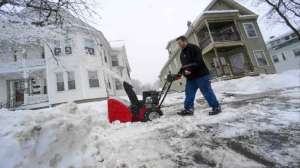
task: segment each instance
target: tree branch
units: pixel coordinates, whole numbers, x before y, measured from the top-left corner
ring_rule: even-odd
[[[277,5],[282,2],[279,1],[283,1],[281,0],[278,1],[280,2],[278,4],[274,4],[269,0],[263,0],[272,7],[276,12],[284,21],[288,27],[292,29],[293,31],[297,36],[300,41],[300,33],[297,29],[297,28],[293,26],[293,25],[280,9],[281,8]]]

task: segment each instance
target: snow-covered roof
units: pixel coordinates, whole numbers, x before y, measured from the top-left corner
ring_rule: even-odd
[[[229,4],[242,11],[244,11],[249,14],[256,14],[250,10],[239,3],[233,0],[221,0],[227,3],[228,4]],[[207,11],[211,9],[217,2],[222,1],[220,0],[214,0],[203,10],[206,11]]]
[[[203,14],[208,14],[223,13],[237,13],[240,11],[238,10],[211,10],[207,11],[204,11]]]
[[[269,43],[270,43],[277,40],[289,35],[290,35],[294,33],[294,31],[290,30],[288,31],[273,38],[266,42]],[[298,29],[299,33],[300,31],[300,26]]]

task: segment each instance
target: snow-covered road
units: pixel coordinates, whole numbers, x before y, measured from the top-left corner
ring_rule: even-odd
[[[300,167],[300,150],[300,71],[278,75],[267,75],[214,83],[214,87],[223,105],[223,113],[212,117],[208,116],[208,109],[206,104],[198,94],[197,109],[194,117],[179,117],[174,112],[181,107],[178,103],[183,101],[183,93],[176,93],[168,96],[167,106],[165,110],[165,114],[162,118],[152,122],[145,123],[109,124],[106,118],[106,102],[100,102],[76,105],[72,103],[63,105],[50,109],[30,111],[16,111],[0,110],[0,168],[91,168],[106,167],[135,168],[222,167],[238,168],[243,167]]]

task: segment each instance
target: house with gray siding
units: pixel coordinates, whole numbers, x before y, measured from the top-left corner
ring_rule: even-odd
[[[187,37],[189,42],[198,45],[202,50],[203,58],[210,71],[213,78],[224,79],[231,79],[251,75],[257,75],[263,73],[275,73],[275,69],[270,55],[268,51],[259,27],[257,23],[258,15],[233,0],[213,0],[207,7],[195,20],[194,22],[189,22],[187,31],[184,35]],[[162,69],[159,77],[163,82],[169,73],[177,73],[181,66],[179,58],[180,54],[180,50],[177,45],[175,40],[171,40],[168,44],[166,48],[169,54],[169,58]],[[173,89],[180,91],[183,90],[184,83],[184,79],[175,83]]]

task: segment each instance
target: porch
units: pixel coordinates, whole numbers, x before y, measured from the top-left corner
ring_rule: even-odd
[[[40,70],[35,70],[19,72],[7,73],[0,73],[0,89],[4,92],[0,96],[0,108],[10,108],[14,109],[32,105],[37,105],[43,103],[48,103],[47,85],[46,76],[46,72],[45,68]]]
[[[236,26],[234,20],[220,21],[209,21],[205,20],[202,26],[200,26],[200,29],[196,34],[199,44],[199,45],[202,49],[204,55],[214,49],[212,48],[219,47],[243,46],[243,44],[241,40],[241,38]]]
[[[2,74],[16,72],[22,71],[30,69],[42,69],[46,67],[46,63],[45,59],[29,59],[31,60],[26,59],[22,59],[15,62],[8,62],[0,63],[0,74]]]
[[[213,77],[216,78],[222,77],[226,79],[229,79],[242,77],[248,75],[255,75],[253,72],[253,67],[251,63],[250,58],[246,49],[244,46],[233,46],[229,47],[218,47],[214,48],[209,52],[203,55],[203,57]]]

